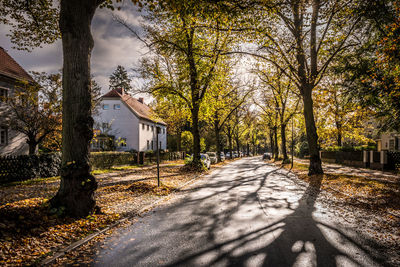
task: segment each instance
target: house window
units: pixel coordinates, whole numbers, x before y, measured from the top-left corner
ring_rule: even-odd
[[[145,128],[145,124],[142,124],[142,130],[146,129]]]
[[[150,148],[150,143],[148,139],[147,141],[147,150],[151,149]]]
[[[163,134],[165,134],[165,128],[163,128]]]
[[[152,139],[151,144],[151,149],[154,150],[153,141]]]
[[[151,131],[154,132],[154,126],[151,126]]]
[[[6,102],[6,100],[8,96],[8,90],[3,88],[0,88],[0,102]]]
[[[149,131],[149,125],[147,125],[147,131]]]
[[[8,129],[4,127],[1,127],[0,130],[0,145],[7,145],[8,143]]]
[[[102,106],[103,110],[108,110],[109,108],[109,104],[103,104]]]
[[[120,104],[114,104],[114,110],[119,110],[120,108]]]
[[[162,142],[160,140],[159,145],[159,149],[163,148],[162,147]]]

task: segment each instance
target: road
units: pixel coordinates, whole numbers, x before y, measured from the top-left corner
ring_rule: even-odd
[[[379,246],[372,240],[368,240],[355,231],[357,227],[344,226],[329,210],[329,205],[322,205],[323,193],[319,189],[320,184],[310,186],[299,180],[287,171],[265,163],[258,157],[240,159],[214,171],[178,200],[150,212],[130,227],[120,230],[119,234],[107,240],[95,261],[97,266],[380,266],[384,256],[377,250]]]

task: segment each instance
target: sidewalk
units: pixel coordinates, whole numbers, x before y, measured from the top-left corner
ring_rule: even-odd
[[[354,176],[363,177],[367,177],[372,179],[383,180],[392,183],[400,183],[400,175],[393,174],[393,173],[370,169],[354,167],[330,163],[322,163],[322,166],[325,173],[340,174],[350,175]],[[303,159],[295,158],[294,161],[295,163],[304,164],[309,164],[309,159]]]

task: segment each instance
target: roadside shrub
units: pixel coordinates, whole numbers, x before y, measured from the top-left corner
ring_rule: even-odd
[[[307,141],[302,141],[296,145],[295,152],[299,158],[305,158],[306,155],[309,155],[309,149]]]
[[[136,155],[135,153],[123,152],[92,152],[90,155],[90,162],[93,168],[102,169],[109,169],[113,166],[132,164],[135,163]]]
[[[21,181],[34,178],[44,178],[49,177],[58,176],[59,174],[61,163],[61,153],[47,153],[49,154],[34,155],[30,155],[10,156],[0,157],[0,182],[4,183],[5,182]]]
[[[333,146],[325,148],[324,151],[330,151],[339,152],[337,151],[347,152],[364,151],[364,150],[368,151],[372,151],[376,150],[376,146],[374,145],[367,145],[355,146],[345,145],[343,146]]]

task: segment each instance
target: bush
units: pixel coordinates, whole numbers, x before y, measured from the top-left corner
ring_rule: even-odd
[[[59,175],[61,163],[61,153],[47,153],[49,154],[33,155],[9,156],[4,157],[0,157],[0,182],[4,183],[5,182],[21,181],[34,178],[43,178],[57,176]]]
[[[90,162],[93,168],[108,169],[109,169],[113,166],[121,165],[134,164],[136,161],[137,154],[133,153],[125,152],[92,152],[90,155]]]
[[[372,151],[376,150],[376,146],[374,145],[367,145],[355,146],[345,145],[343,146],[333,146],[325,148],[324,151],[332,151],[339,152],[337,151],[348,152],[364,151]]]
[[[296,145],[295,151],[298,157],[301,158],[305,158],[306,155],[309,155],[309,149],[307,141],[302,141]]]

